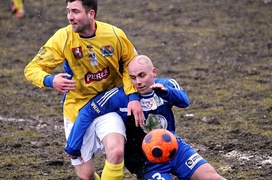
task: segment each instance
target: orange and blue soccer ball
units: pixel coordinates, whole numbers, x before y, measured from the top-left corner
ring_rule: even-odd
[[[173,159],[176,154],[178,150],[178,144],[175,136],[169,131],[165,129],[155,129],[147,133],[142,142],[142,149],[147,159],[153,163],[164,163],[168,162]]]

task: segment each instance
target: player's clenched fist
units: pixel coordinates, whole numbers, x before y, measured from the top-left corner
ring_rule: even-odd
[[[74,90],[76,85],[76,82],[73,80],[69,80],[68,78],[72,75],[70,75],[66,73],[62,73],[55,75],[53,81],[53,85],[54,89],[55,89],[60,92],[62,93],[66,93],[71,90]]]

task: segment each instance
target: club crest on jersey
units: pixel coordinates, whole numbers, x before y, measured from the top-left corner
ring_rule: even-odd
[[[79,59],[83,57],[83,53],[81,45],[80,47],[78,47],[72,48],[72,50],[73,54],[76,59]]]
[[[152,108],[153,104],[153,102],[151,101],[146,101],[145,104],[146,107],[150,109]]]
[[[114,48],[110,45],[105,45],[107,46],[102,46],[100,49],[101,52],[103,57],[105,57],[112,56],[114,51]]]
[[[167,121],[165,117],[159,114],[150,114],[152,113],[148,114],[148,118],[146,119],[145,123],[142,127],[143,131],[146,133],[147,133],[152,130],[155,129],[166,129],[168,125]]]
[[[98,64],[97,56],[96,55],[94,52],[90,51],[89,53],[88,51],[88,57],[89,55],[90,61],[92,66],[97,66]]]
[[[143,98],[140,100],[141,106],[142,106],[144,111],[154,110],[156,109],[164,103],[162,99],[155,94],[154,93],[153,97],[147,98]]]

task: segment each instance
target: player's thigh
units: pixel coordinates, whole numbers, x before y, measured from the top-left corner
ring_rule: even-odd
[[[122,149],[124,149],[123,144],[124,146],[125,140],[125,139],[123,135],[119,133],[115,132],[112,132],[108,134],[103,138],[102,142],[105,147],[106,151],[107,152],[118,147],[119,146],[121,146]]]
[[[198,168],[199,167],[204,164],[208,162],[201,156],[189,145],[184,142],[181,138],[177,138],[179,146],[178,152],[177,153],[174,158],[171,162],[172,170],[171,172],[176,175],[179,179],[189,179]]]
[[[101,141],[108,135],[112,133],[116,133],[117,135],[115,136],[119,137],[121,135],[124,138],[122,138],[123,140],[126,136],[125,131],[125,126],[123,121],[120,115],[119,116],[116,112],[112,112],[107,114],[106,114],[95,119],[95,121],[97,121],[96,129],[96,133],[98,137],[100,140]],[[116,140],[112,139],[110,140],[114,141]],[[119,133],[120,135],[118,135]]]
[[[101,148],[100,142],[97,138],[95,128],[96,130],[96,121],[94,121],[88,128],[85,133],[83,137],[83,142],[81,148],[81,156],[84,162],[86,162],[90,160],[91,158],[97,156],[99,153]],[[66,138],[68,138],[72,128],[74,124],[65,118],[64,117],[64,122],[65,132]],[[83,164],[78,158],[76,159],[71,159],[71,164],[74,165],[74,166]]]
[[[204,163],[206,164],[203,164],[197,168],[193,174],[190,179],[193,180],[211,179],[220,179],[220,177],[217,173],[215,169],[208,163]]]
[[[64,126],[66,141],[68,139],[69,135],[74,124],[74,123],[70,121],[65,117],[64,118]]]

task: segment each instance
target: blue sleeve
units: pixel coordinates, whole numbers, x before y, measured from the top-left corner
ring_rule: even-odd
[[[132,93],[134,94],[130,94],[129,97],[129,101],[138,100],[140,101],[140,98],[138,93]]]
[[[54,76],[53,75],[49,75],[45,77],[43,82],[46,87],[50,87],[53,88],[53,82]]]
[[[100,94],[88,102],[80,111],[77,117],[69,136],[67,142],[66,147],[63,149],[69,154],[75,156],[79,156],[81,155],[80,151],[83,141],[83,137],[86,131],[90,125],[94,120],[97,117],[106,114],[110,112],[119,112],[119,108],[122,107],[127,107],[128,102],[128,98],[123,89],[123,88],[114,88],[106,92]]]
[[[156,80],[155,83],[160,83],[164,85],[166,87],[167,91],[156,91],[156,95],[157,94],[162,98],[166,100],[172,105],[182,108],[184,108],[188,107],[190,103],[186,91],[182,89],[179,85],[174,79],[162,78]]]

